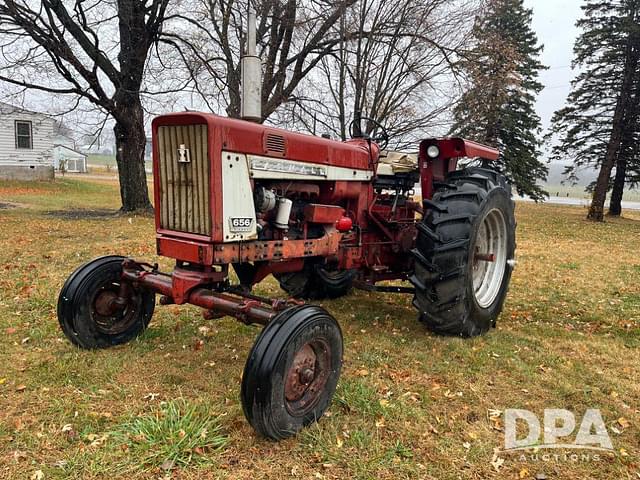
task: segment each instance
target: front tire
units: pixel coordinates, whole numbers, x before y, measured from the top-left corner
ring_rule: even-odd
[[[515,251],[515,228],[514,203],[511,197],[511,191],[504,176],[495,171],[483,168],[469,168],[449,174],[442,187],[438,189],[430,203],[431,208],[418,227],[418,237],[413,254],[415,258],[415,271],[410,279],[416,288],[414,304],[420,313],[420,320],[432,331],[441,334],[471,337],[486,333],[494,324],[502,309],[509,286]]]
[[[89,262],[72,273],[65,283],[59,295],[57,308],[58,320],[64,334],[74,345],[87,349],[105,348],[126,343],[139,335],[149,325],[155,306],[155,293],[145,290],[137,290],[130,286],[125,305],[119,306],[113,301],[120,291],[123,256],[105,256]]]
[[[343,344],[341,330],[334,318],[322,308],[308,305],[289,308],[279,313],[263,330],[256,341],[247,359],[242,380],[241,397],[245,416],[254,429],[263,436],[275,440],[280,440],[296,434],[299,430],[320,419],[330,404],[339,378],[342,362]]]

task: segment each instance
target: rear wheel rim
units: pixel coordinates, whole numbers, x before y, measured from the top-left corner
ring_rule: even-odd
[[[472,264],[473,291],[476,302],[482,308],[489,308],[498,297],[501,289],[506,269],[507,261],[508,230],[504,214],[498,209],[491,209],[484,217],[480,223],[478,232],[472,252],[473,257]],[[489,256],[493,259],[488,260]]]

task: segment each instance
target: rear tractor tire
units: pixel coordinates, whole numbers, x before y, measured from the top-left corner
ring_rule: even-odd
[[[490,169],[473,167],[450,173],[441,187],[434,194],[429,211],[419,225],[416,247],[413,251],[415,262],[414,272],[410,279],[415,287],[414,305],[420,313],[420,320],[431,330],[440,334],[473,337],[486,333],[491,327],[495,327],[496,320],[501,311],[507,293],[514,264],[516,227],[511,189],[503,175]]]
[[[282,289],[293,298],[309,300],[335,299],[346,295],[350,292],[356,272],[355,270],[333,270],[326,268],[323,264],[306,261],[303,270],[297,272],[293,272],[274,274]]]
[[[119,305],[114,301],[119,295],[120,291],[123,257],[119,256],[105,256],[86,263],[73,272],[65,283],[59,295],[57,310],[58,320],[64,334],[73,344],[85,349],[93,349],[106,348],[125,343],[135,338],[145,330],[149,323],[153,314],[155,305],[155,293],[145,290],[137,290],[133,286],[129,287],[125,305]]]
[[[242,381],[241,396],[244,414],[254,429],[263,436],[275,440],[280,440],[294,435],[303,428],[320,419],[330,404],[338,382],[342,363],[343,343],[340,327],[332,316],[319,306],[304,305],[290,308],[279,313],[260,333],[247,359]]]

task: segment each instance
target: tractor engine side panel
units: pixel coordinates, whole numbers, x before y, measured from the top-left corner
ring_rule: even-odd
[[[254,240],[258,238],[257,232],[256,213],[247,156],[237,153],[222,151],[222,212],[223,218],[222,225],[224,242],[232,242]]]

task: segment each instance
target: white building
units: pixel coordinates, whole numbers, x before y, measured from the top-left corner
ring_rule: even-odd
[[[47,115],[30,111],[4,103],[0,103],[0,179],[52,179],[54,175],[53,157],[55,120]]]
[[[58,171],[60,171],[61,162],[64,164],[66,172],[75,173],[87,173],[87,155],[84,154],[67,145],[61,144],[55,144],[53,150],[53,160],[54,168]]]

